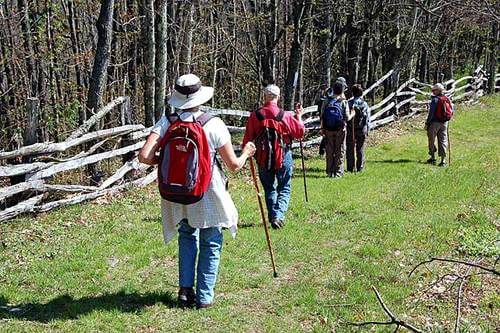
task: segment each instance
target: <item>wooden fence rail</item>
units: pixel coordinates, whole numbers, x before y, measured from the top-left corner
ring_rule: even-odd
[[[7,177],[23,177],[23,181],[0,188],[0,222],[14,218],[21,214],[33,212],[43,212],[59,207],[78,203],[107,195],[115,194],[127,188],[146,186],[156,180],[156,170],[138,162],[137,157],[127,158],[129,154],[138,152],[151,129],[140,125],[131,125],[124,117],[129,111],[123,109],[128,108],[130,104],[127,97],[118,97],[96,112],[93,116],[61,142],[47,142],[30,144],[13,151],[0,151],[0,179]],[[411,78],[372,106],[371,127],[374,129],[398,120],[404,120],[426,110],[432,85]],[[50,184],[55,175],[77,169],[98,162],[115,158],[121,156],[125,156],[123,164],[98,186],[89,186],[76,184]],[[488,79],[482,67],[478,67],[473,75],[463,77],[456,80],[451,79],[443,83],[446,89],[446,94],[455,102],[466,99],[473,100],[485,94],[483,87]],[[320,143],[320,117],[317,105],[304,108],[304,123],[308,131],[308,139],[303,143],[306,148]],[[122,126],[92,132],[88,130],[117,106],[121,106],[122,110]],[[250,112],[243,110],[218,109],[210,107],[202,107],[203,111],[216,115],[222,115],[242,120],[250,116]],[[395,72],[391,70],[364,91],[364,96],[381,86]],[[228,126],[229,131],[234,134],[244,133],[245,127]],[[8,164],[4,162],[22,158],[24,162],[28,156],[31,163]],[[85,151],[80,148],[78,153],[71,153],[78,148],[90,143],[95,143]],[[500,74],[495,75],[495,86],[499,90]],[[131,181],[127,175],[134,174],[137,179]],[[46,195],[46,192],[64,197],[55,199],[53,195]],[[292,149],[299,148],[298,143],[293,143]],[[241,148],[236,145],[235,150]],[[48,199],[53,201],[44,202]]]

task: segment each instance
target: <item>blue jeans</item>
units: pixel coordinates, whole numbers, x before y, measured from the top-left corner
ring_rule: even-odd
[[[268,212],[269,221],[275,218],[282,220],[284,220],[289,205],[291,192],[291,182],[293,170],[293,161],[291,149],[287,149],[284,154],[283,163],[282,168],[278,171],[269,171],[265,169],[259,168],[259,175],[265,194],[266,204]]]
[[[178,231],[179,235],[178,239],[179,253],[179,287],[194,287],[195,275],[196,258],[198,254],[196,294],[196,301],[200,304],[209,304],[213,302],[214,296],[214,290],[216,282],[223,240],[222,228],[215,227],[200,229],[192,228],[185,219],[180,222]]]

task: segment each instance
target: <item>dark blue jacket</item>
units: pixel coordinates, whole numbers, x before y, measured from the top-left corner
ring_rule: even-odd
[[[438,105],[439,101],[439,97],[443,95],[438,95],[434,96],[434,94],[431,98],[431,100],[428,115],[426,122],[426,124],[430,124],[432,122],[440,122],[436,119],[435,115],[436,109]],[[454,114],[454,106],[452,103],[452,109]]]

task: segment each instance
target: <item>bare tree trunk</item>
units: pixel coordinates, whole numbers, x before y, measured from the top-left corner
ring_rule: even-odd
[[[192,72],[191,71],[192,59],[193,36],[194,20],[195,0],[190,0],[185,3],[186,8],[185,11],[187,18],[185,21],[185,29],[184,36],[185,36],[182,47],[179,61],[180,71],[180,75]]]
[[[308,25],[304,20],[310,17],[312,6],[311,1],[305,0],[299,3],[294,3],[293,11],[294,19],[294,36],[290,51],[290,55],[285,86],[284,101],[284,108],[292,111],[295,100],[296,87],[294,84],[302,60],[304,44],[304,37],[306,36]]]
[[[110,59],[113,22],[113,16],[114,0],[102,0],[99,17],[97,23],[98,38],[94,61],[87,99],[86,107],[90,110],[96,111],[103,106],[103,95],[106,83],[107,75],[107,71]],[[89,170],[92,175],[92,179],[94,183],[99,183],[100,177],[99,166],[93,165]]]
[[[489,72],[488,89],[489,93],[495,93],[496,80],[497,64],[497,54],[499,41],[500,39],[498,26],[498,22],[493,22],[492,25],[491,40],[490,47]]]
[[[24,36],[24,42],[26,65],[28,77],[28,82],[29,90],[28,92],[29,96],[37,96],[37,83],[35,70],[34,58],[34,54],[32,42],[30,18],[29,12],[29,8],[25,0],[18,0],[18,7],[19,11],[22,15],[21,21],[21,25]]]
[[[158,0],[156,4],[155,39],[156,43],[155,62],[155,120],[158,121],[165,111],[165,103],[166,83],[167,79],[166,75],[167,57],[167,0]]]
[[[154,0],[142,0],[143,11],[145,16],[143,20],[142,35],[144,46],[144,61],[145,65],[144,86],[144,97],[145,119],[145,126],[151,126],[154,124],[155,114],[155,77],[155,45],[154,22]]]

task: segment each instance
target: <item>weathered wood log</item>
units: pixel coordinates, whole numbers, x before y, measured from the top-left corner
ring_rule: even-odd
[[[461,82],[466,81],[473,79],[473,77],[471,76],[467,76],[463,77],[455,81],[455,86],[459,85]]]
[[[380,85],[388,78],[393,74],[394,70],[390,70],[389,72],[384,75],[384,76],[374,83],[368,88],[365,90],[364,91],[362,96],[364,97],[374,89]]]
[[[416,96],[413,96],[409,98],[400,102],[396,105],[396,109],[400,109],[403,106],[409,103],[410,103],[416,99]]]
[[[109,129],[101,130],[89,133],[77,138],[71,140],[67,140],[63,142],[55,143],[49,142],[32,144],[32,145],[22,147],[17,150],[4,152],[0,152],[0,159],[8,159],[23,156],[44,154],[48,154],[58,152],[63,152],[71,148],[93,140],[106,138],[111,136],[122,135],[144,129],[144,125],[127,125]]]
[[[44,183],[44,180],[39,179],[39,180],[30,181],[19,183],[18,184],[2,188],[0,188],[0,201],[1,201],[7,198],[15,196],[17,194],[22,193],[28,191],[45,192],[50,191],[73,192],[90,192],[98,190],[98,188],[93,186],[76,185],[48,184]]]
[[[379,118],[386,112],[394,107],[396,103],[393,101],[378,112],[372,115],[370,119],[373,121]]]
[[[20,164],[16,165],[12,165],[0,166],[0,177],[9,177],[19,175],[23,175],[29,173],[35,172],[42,169],[47,168],[55,163],[48,163],[36,162],[34,163]]]
[[[371,107],[370,108],[372,112],[378,109],[384,105],[392,99],[393,99],[396,94],[395,92],[394,92],[390,94],[381,101],[375,105]]]
[[[41,189],[43,188],[44,182],[43,180],[35,180],[37,181],[25,182],[19,183],[14,185],[2,188],[0,188],[0,201],[13,196],[20,193],[24,192],[28,190]]]
[[[428,105],[430,101],[426,100],[415,100],[410,103],[413,105]]]
[[[35,207],[34,212],[44,212],[63,206],[71,205],[94,199],[106,195],[115,194],[127,188],[138,187],[144,187],[151,183],[155,181],[157,176],[157,170],[154,170],[146,176],[136,180],[129,182],[110,188],[96,191],[91,193],[79,195],[69,198],[67,198],[47,203],[40,206]]]
[[[127,135],[126,138],[129,140],[134,141],[146,138],[151,132],[153,128],[152,125],[151,127],[145,128],[139,131],[133,132]]]
[[[464,94],[457,96],[452,100],[455,102],[456,102],[465,98],[473,96],[476,94],[474,91],[468,91],[470,92],[465,92]]]
[[[432,88],[433,86],[432,84],[424,83],[417,80],[414,80],[413,82],[418,85],[424,86],[425,87]]]
[[[96,113],[86,121],[65,140],[72,140],[81,136],[86,133],[99,121],[107,114],[117,106],[121,104],[126,101],[126,97],[122,96],[115,99],[102,108]]]
[[[121,167],[111,176],[107,179],[99,186],[99,190],[104,189],[110,186],[116,182],[121,179],[129,172],[133,170],[144,171],[146,171],[149,167],[149,165],[143,164],[139,162],[137,157],[136,157],[132,160],[128,161]]]
[[[402,84],[396,91],[396,95],[399,96],[399,95],[402,91],[404,89],[409,86],[409,85],[415,81],[415,78],[412,78]]]
[[[377,120],[371,123],[371,129],[374,129],[387,124],[395,121],[395,116],[393,115],[391,115],[389,116],[379,120]]]
[[[35,208],[35,205],[39,203],[42,199],[44,195],[38,195],[20,203],[14,206],[8,208],[0,212],[0,223],[8,220],[14,218],[19,215],[25,213],[33,212]]]
[[[51,176],[57,173],[61,172],[76,169],[100,161],[122,155],[126,153],[140,149],[144,145],[145,141],[140,142],[129,146],[114,150],[81,158],[54,165],[34,173],[29,174],[27,180],[43,179]]]
[[[231,134],[235,134],[244,133],[246,129],[245,127],[228,126],[227,127],[228,129]]]
[[[72,192],[91,192],[96,190],[99,189],[95,186],[74,185],[72,184],[44,184],[41,188],[40,190],[45,191],[51,191]]]
[[[215,115],[229,115],[243,117],[248,117],[250,116],[250,112],[242,110],[241,110],[219,109],[206,106],[201,106],[200,109],[201,111],[209,113]]]
[[[416,96],[416,93],[412,91],[401,91],[403,92],[399,92],[395,95],[398,97],[405,96]]]

